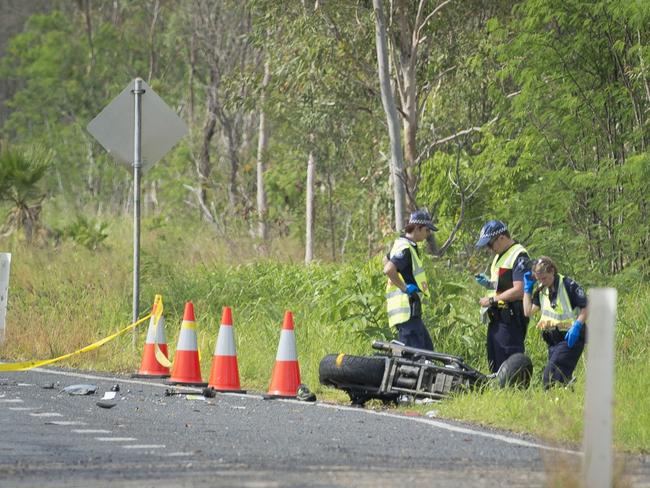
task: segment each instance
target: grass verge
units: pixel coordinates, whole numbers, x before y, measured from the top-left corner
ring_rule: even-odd
[[[328,353],[371,354],[370,340],[391,337],[385,323],[380,258],[341,265],[318,264],[303,266],[298,245],[292,241],[273,243],[274,259],[259,258],[254,242],[244,238],[217,242],[201,228],[186,228],[182,234],[175,225],[147,222],[142,244],[141,285],[141,310],[148,310],[156,292],[164,295],[167,342],[173,357],[185,302],[191,299],[195,305],[198,339],[204,378],[207,382],[223,306],[231,306],[242,386],[249,390],[267,391],[285,310],[293,310],[302,380],[322,398],[346,403],[345,394],[320,387],[317,376],[320,359]],[[56,248],[29,248],[18,242],[4,241],[4,247],[13,253],[6,341],[0,348],[2,360],[48,359],[72,351],[106,336],[131,322],[131,286],[130,231],[127,225],[114,224],[105,248],[94,251],[66,242]],[[475,422],[516,432],[534,434],[551,443],[578,445],[582,435],[584,387],[584,360],[577,370],[578,381],[574,388],[542,391],[539,377],[545,361],[545,347],[536,330],[531,328],[526,347],[535,364],[536,378],[529,390],[491,390],[459,396],[431,407],[414,407],[422,411],[435,409],[440,417]],[[619,451],[650,452],[650,409],[646,408],[650,392],[650,287],[645,286],[620,296],[617,330],[617,352],[615,442]],[[434,286],[434,300],[424,314],[438,350],[461,356],[478,369],[486,370],[483,346],[486,331],[476,318],[475,299],[480,292],[469,279],[459,278],[460,273],[434,264],[429,270]],[[118,372],[135,372],[139,366],[147,324],[138,329],[135,348],[130,333],[97,350],[68,360],[60,366]]]

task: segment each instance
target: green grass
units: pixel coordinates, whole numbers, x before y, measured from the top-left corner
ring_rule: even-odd
[[[167,340],[172,357],[180,329],[184,304],[189,300],[194,302],[203,376],[207,382],[223,306],[232,306],[242,388],[266,392],[274,363],[284,311],[293,311],[302,379],[321,398],[346,403],[347,397],[337,390],[319,387],[318,366],[321,358],[328,353],[371,354],[370,340],[391,337],[385,322],[380,258],[343,264],[318,263],[303,266],[301,245],[289,239],[273,241],[269,258],[261,258],[252,239],[235,235],[229,241],[217,240],[198,225],[180,227],[164,221],[147,220],[143,232],[141,276],[141,302],[142,316],[149,310],[155,294],[164,296]],[[105,247],[92,251],[68,241],[54,247],[30,248],[15,240],[5,241],[3,247],[13,252],[6,341],[0,348],[2,360],[45,359],[71,352],[106,336],[131,323],[131,240],[129,224],[112,222]],[[431,407],[414,407],[424,411],[434,409],[443,417],[481,423],[513,431],[535,434],[550,442],[579,445],[582,434],[584,387],[584,360],[577,370],[578,381],[573,390],[558,389],[542,392],[540,377],[547,353],[538,331],[531,327],[526,345],[535,365],[535,380],[528,390],[489,390],[459,396]],[[650,392],[650,287],[646,286],[620,297],[617,343],[615,442],[620,450],[644,452],[650,451],[650,409],[646,408]],[[472,366],[487,371],[484,351],[485,329],[477,320],[476,300],[481,292],[465,270],[455,270],[433,264],[428,270],[434,290],[433,302],[425,311],[425,318],[437,349],[464,357]],[[61,366],[126,373],[138,370],[147,324],[139,328],[135,348],[129,333],[97,350],[62,362]]]

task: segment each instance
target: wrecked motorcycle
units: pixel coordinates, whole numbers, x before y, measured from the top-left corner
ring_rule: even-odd
[[[438,400],[448,397],[452,393],[467,391],[495,382],[502,387],[513,385],[521,387],[528,387],[532,375],[533,367],[530,358],[522,353],[513,354],[502,365],[497,373],[486,375],[468,365],[461,357],[405,346],[397,341],[386,342],[374,341],[372,347],[382,352],[372,356],[357,356],[342,354],[329,354],[321,360],[319,371],[320,384],[331,386],[346,391],[353,405],[362,405],[370,399],[378,399],[386,402],[397,401],[401,395],[409,395],[415,398],[427,398]]]

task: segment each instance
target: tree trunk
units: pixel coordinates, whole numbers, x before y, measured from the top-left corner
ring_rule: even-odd
[[[212,164],[210,158],[210,150],[211,142],[216,130],[216,117],[214,110],[215,100],[214,100],[216,88],[213,85],[208,88],[208,105],[205,122],[203,128],[203,134],[201,152],[197,164],[198,187],[197,196],[201,208],[207,208],[208,200],[207,192],[209,185],[212,168]]]
[[[196,70],[196,58],[195,39],[196,34],[193,32],[191,36],[189,47],[189,62],[188,85],[188,101],[189,139],[192,140],[194,122],[195,100],[194,85]]]
[[[337,239],[336,232],[336,217],[334,205],[334,184],[332,180],[332,176],[329,170],[327,176],[328,200],[328,217],[330,232],[331,255],[332,261],[336,261],[336,243]]]
[[[157,65],[157,59],[155,45],[155,31],[160,11],[160,4],[159,0],[155,0],[153,8],[152,19],[148,37],[149,51],[149,70],[147,79],[147,83],[151,83],[151,79],[152,79],[156,71]]]
[[[259,130],[257,154],[257,168],[256,168],[258,226],[258,238],[264,242],[268,239],[267,214],[267,203],[264,182],[264,176],[268,139],[265,110],[266,90],[270,80],[270,63],[267,59],[264,66],[264,75],[261,90],[259,117]]]
[[[386,36],[386,30],[381,0],[372,0],[375,14],[376,40],[377,60],[382,102],[387,119],[391,151],[391,176],[394,193],[395,221],[395,229],[400,232],[404,226],[404,196],[403,157],[400,130],[400,124],[390,84],[390,77],[388,69],[388,52]]]
[[[305,254],[305,263],[308,264],[313,260],[313,234],[315,210],[314,207],[314,192],[315,170],[315,157],[312,149],[309,153],[307,171],[306,196],[306,231]]]
[[[416,137],[418,129],[418,91],[416,74],[418,29],[419,25],[415,25],[412,33],[407,17],[409,9],[408,0],[400,0],[396,12],[399,29],[399,36],[394,41],[398,50],[399,61],[396,66],[401,82],[400,92],[401,100],[401,108],[404,125],[403,129],[404,151],[404,182],[407,188],[406,195],[411,212],[416,209],[415,194],[415,181],[413,170],[417,156]]]

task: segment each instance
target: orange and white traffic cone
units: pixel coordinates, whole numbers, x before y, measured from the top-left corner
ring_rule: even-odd
[[[205,386],[201,376],[200,363],[198,351],[195,319],[194,310],[192,302],[186,302],[183,320],[172,367],[171,377],[167,382],[171,384],[183,384],[190,385]]]
[[[277,353],[275,365],[273,370],[271,382],[268,393],[270,396],[295,398],[300,384],[300,376],[299,367],[296,350],[293,319],[292,313],[286,310]]]
[[[150,320],[140,368],[138,372],[131,377],[144,378],[166,378],[170,376],[168,356],[168,351],[164,329],[164,322],[162,298],[161,295],[156,295],[152,308],[152,314]]]
[[[244,393],[240,386],[237,357],[233,329],[232,312],[230,307],[223,307],[222,317],[212,364],[208,387],[221,392],[237,392]]]

